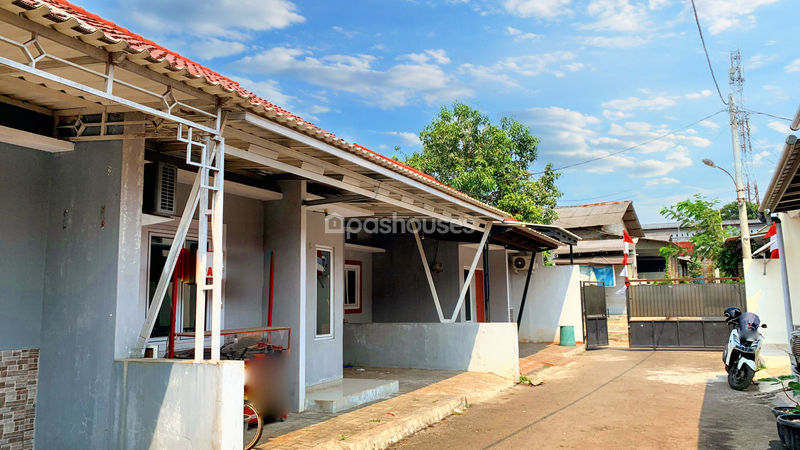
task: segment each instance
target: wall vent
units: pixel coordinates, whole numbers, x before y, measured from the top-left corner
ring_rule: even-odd
[[[159,162],[157,172],[154,204],[156,213],[166,215],[176,215],[176,200],[177,168],[175,165]]]

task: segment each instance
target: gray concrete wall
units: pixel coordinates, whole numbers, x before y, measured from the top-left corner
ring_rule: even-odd
[[[121,394],[120,407],[120,445],[101,448],[144,449],[177,449],[204,448],[238,450],[242,448],[242,430],[241,421],[244,378],[244,364],[240,361],[231,361],[196,363],[189,361],[129,359],[116,362]],[[80,447],[56,446],[47,448],[90,448]]]
[[[0,350],[39,348],[40,336],[48,220],[49,174],[51,155],[47,153],[0,143],[0,199],[0,256],[0,285],[3,289],[0,293]]]
[[[275,271],[273,321],[273,326],[290,327],[292,331],[291,350],[287,366],[290,389],[290,399],[293,411],[304,409],[305,375],[306,309],[304,305],[306,293],[305,279],[307,274],[300,269],[306,265],[307,244],[306,237],[306,210],[300,204],[305,194],[305,181],[284,181],[279,184],[284,197],[279,201],[267,202],[265,206],[264,219],[264,253],[275,251]],[[269,280],[267,271],[265,279]],[[268,271],[268,265],[263,270]]]
[[[353,324],[347,323],[345,327],[345,362],[363,366],[458,370],[493,373],[509,379],[517,379],[519,374],[518,361],[518,347],[516,327],[514,323],[450,323],[446,324],[414,323],[387,323]]]
[[[373,254],[373,303],[372,316],[374,322],[439,322],[438,316],[414,238],[413,234],[378,235],[373,245],[386,249],[385,253]],[[429,262],[433,262],[435,254],[437,261],[442,263],[443,272],[432,274],[444,315],[447,319],[452,315],[459,292],[459,274],[458,243],[454,242],[440,241],[436,252],[437,240],[425,238],[422,242]]]
[[[361,263],[361,299],[362,309],[361,313],[346,313],[344,316],[344,321],[350,323],[367,323],[372,322],[372,285],[373,281],[372,260],[372,254],[370,253],[345,249],[345,260],[357,261]]]
[[[122,155],[122,141],[105,141],[76,144],[75,151],[54,155],[50,177],[48,236],[42,317],[38,396],[36,412],[36,446],[40,448],[111,448],[115,446],[116,376],[114,369],[117,303],[117,276],[120,235],[120,206]]]
[[[342,352],[343,301],[344,285],[343,271],[344,259],[344,233],[325,233],[324,214],[310,211],[307,214],[307,236],[308,242],[306,257],[308,263],[306,269],[306,350],[305,354],[306,364],[306,377],[305,381],[307,386],[341,378],[343,373]],[[333,248],[333,262],[332,269],[334,298],[332,323],[333,327],[332,337],[316,337],[316,317],[317,312],[316,297],[316,248],[317,244]]]

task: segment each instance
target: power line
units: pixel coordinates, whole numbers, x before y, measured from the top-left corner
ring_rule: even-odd
[[[720,99],[723,104],[727,105],[727,103],[724,99],[716,79],[710,59],[704,39],[696,7],[694,0],[690,0],[693,8],[694,16],[696,20],[697,27],[703,48],[711,75]]]
[[[748,109],[746,109],[746,111],[753,114],[762,115],[778,119],[785,120],[791,122],[793,121],[793,119],[762,112],[757,111]]]
[[[555,172],[561,171],[565,169],[574,167],[605,159],[622,153],[630,151],[650,143],[664,138],[695,125],[703,121],[711,118],[723,112],[727,112],[727,109],[723,109],[702,118],[680,128],[674,129],[666,133],[626,148],[605,155],[566,165],[551,170]],[[539,171],[532,174],[533,175],[537,175],[545,173],[545,171]]]

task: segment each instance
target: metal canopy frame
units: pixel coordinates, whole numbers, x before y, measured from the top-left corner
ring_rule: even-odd
[[[211,360],[219,360],[222,268],[222,226],[224,183],[224,115],[215,97],[202,93],[198,97],[214,99],[215,110],[210,112],[176,99],[174,88],[191,92],[191,88],[177,87],[181,83],[167,81],[167,77],[155,75],[131,63],[123,64],[127,54],[106,52],[5,11],[0,11],[0,20],[30,33],[30,39],[22,42],[0,35],[0,41],[19,50],[24,63],[0,55],[0,68],[4,68],[5,74],[21,74],[22,79],[31,83],[30,77],[52,89],[55,85],[66,91],[76,91],[91,103],[97,104],[104,121],[108,106],[121,106],[124,110],[141,112],[160,121],[178,125],[175,140],[186,144],[186,163],[199,169],[160,277],[142,329],[132,353],[133,357],[141,357],[152,330],[180,251],[183,246],[195,211],[199,210],[200,222],[199,245],[197,255],[197,279],[198,285],[196,326],[202,332],[205,322],[206,291],[211,291]],[[117,69],[121,66],[164,87],[164,93],[157,93],[119,78]],[[45,48],[53,43],[88,56],[88,58],[70,60],[51,53]],[[210,226],[214,251],[211,266],[213,276],[211,284],[206,284],[207,235]],[[159,108],[117,94],[119,90],[145,95],[152,98]],[[198,333],[195,342],[195,361],[204,359],[204,333]],[[73,79],[46,71],[65,68],[74,69],[78,75]],[[98,89],[87,84],[87,77],[102,81],[103,89]],[[102,73],[87,66],[102,63],[104,68]],[[52,42],[45,45],[41,42],[42,37]],[[188,113],[190,117],[178,115],[178,111]],[[75,125],[79,138],[81,126]],[[193,156],[199,152],[199,161]],[[200,123],[194,117],[202,118]]]

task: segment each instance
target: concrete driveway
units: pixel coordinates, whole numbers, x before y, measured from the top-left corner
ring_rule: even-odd
[[[715,351],[690,351],[606,349],[586,352],[568,366],[549,369],[545,384],[535,387],[519,385],[506,391],[494,401],[474,406],[462,415],[453,416],[396,444],[397,448],[660,448],[781,448],[769,406],[772,394],[760,393],[754,385],[742,393],[728,388],[720,353]]]

